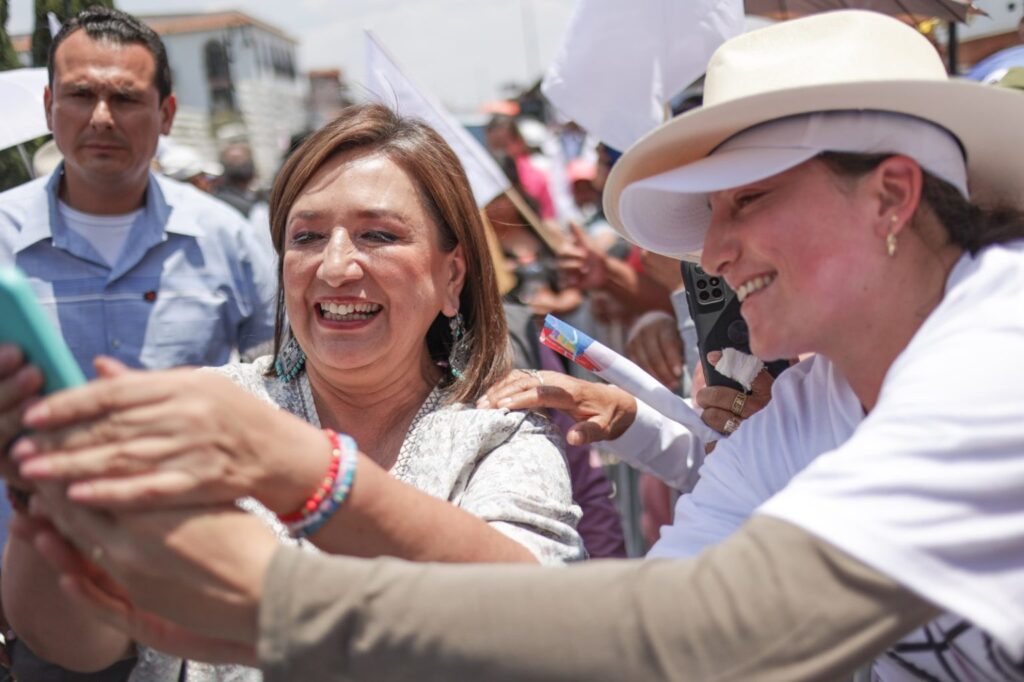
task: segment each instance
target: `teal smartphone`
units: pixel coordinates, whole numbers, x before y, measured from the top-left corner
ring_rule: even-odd
[[[41,370],[44,378],[44,394],[83,384],[87,381],[74,357],[61,336],[54,327],[39,304],[26,278],[15,266],[0,266],[0,343],[10,343],[19,346],[27,358],[27,362],[36,366]]]

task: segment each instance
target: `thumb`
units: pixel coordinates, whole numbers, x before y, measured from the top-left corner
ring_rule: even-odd
[[[111,378],[123,375],[129,372],[130,368],[121,362],[109,356],[99,356],[94,359],[94,366],[100,378]]]
[[[604,440],[608,438],[608,431],[607,427],[593,420],[580,422],[571,427],[567,433],[566,439],[570,445],[581,446]]]

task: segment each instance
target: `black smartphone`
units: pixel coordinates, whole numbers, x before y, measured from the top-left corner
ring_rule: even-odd
[[[682,273],[689,310],[695,325],[698,342],[698,353],[708,386],[724,386],[739,390],[744,390],[738,383],[716,371],[706,358],[709,352],[726,348],[734,348],[745,353],[750,353],[748,328],[740,313],[740,302],[733,291],[721,277],[708,274],[694,263],[682,262]],[[766,369],[776,378],[790,364],[785,359],[766,363]]]

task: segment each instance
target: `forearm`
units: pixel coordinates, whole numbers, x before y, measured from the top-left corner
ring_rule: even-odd
[[[10,537],[4,553],[2,576],[2,592],[4,611],[12,628],[39,657],[73,671],[90,672],[103,669],[128,655],[132,644],[125,635],[102,624],[79,604],[70,599],[58,586],[56,575],[49,565],[32,547],[16,537]]]
[[[311,539],[326,553],[366,557],[389,556],[424,562],[535,562],[536,558],[527,548],[491,527],[488,523],[442,500],[435,498],[393,478],[367,458],[362,457],[352,491],[337,514]]]
[[[394,478],[368,457],[360,454],[353,485],[343,504],[327,523],[309,539],[326,553],[365,557],[392,556],[414,561],[459,562],[535,561],[530,551],[474,516],[444,501],[426,494]],[[322,479],[330,458],[331,445],[320,431],[292,417],[275,414],[260,427],[263,452],[275,453],[252,495],[276,514],[288,513],[297,508]]]
[[[692,490],[698,479],[698,471],[704,460],[704,443],[682,425],[668,419],[638,399],[634,421],[618,439],[603,442],[602,446],[633,467],[653,475],[675,489],[685,493]]]
[[[268,573],[261,610],[259,652],[268,680],[404,679],[413,668],[420,679],[561,680],[681,679],[720,680],[832,680],[841,678],[884,649],[885,645],[935,614],[935,609],[884,577],[794,527],[758,517],[735,536],[694,561],[604,562],[557,570],[516,567],[442,567],[332,559],[279,550]]]

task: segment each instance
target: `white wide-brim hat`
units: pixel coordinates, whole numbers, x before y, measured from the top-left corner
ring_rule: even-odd
[[[1024,99],[1019,92],[962,81],[950,81],[936,49],[918,31],[891,17],[872,12],[847,9],[784,22],[738,36],[724,43],[711,57],[704,85],[704,105],[660,126],[631,147],[614,166],[606,184],[604,199],[606,219],[627,239],[647,249],[677,258],[695,259],[700,253],[710,217],[705,193],[736,187],[781,172],[811,157],[784,153],[756,170],[738,154],[731,167],[724,159],[710,174],[677,172],[703,159],[736,134],[773,120],[816,112],[847,111],[875,111],[902,114],[933,123],[952,134],[966,153],[968,181],[972,200],[982,205],[1004,204],[1024,209]]]

